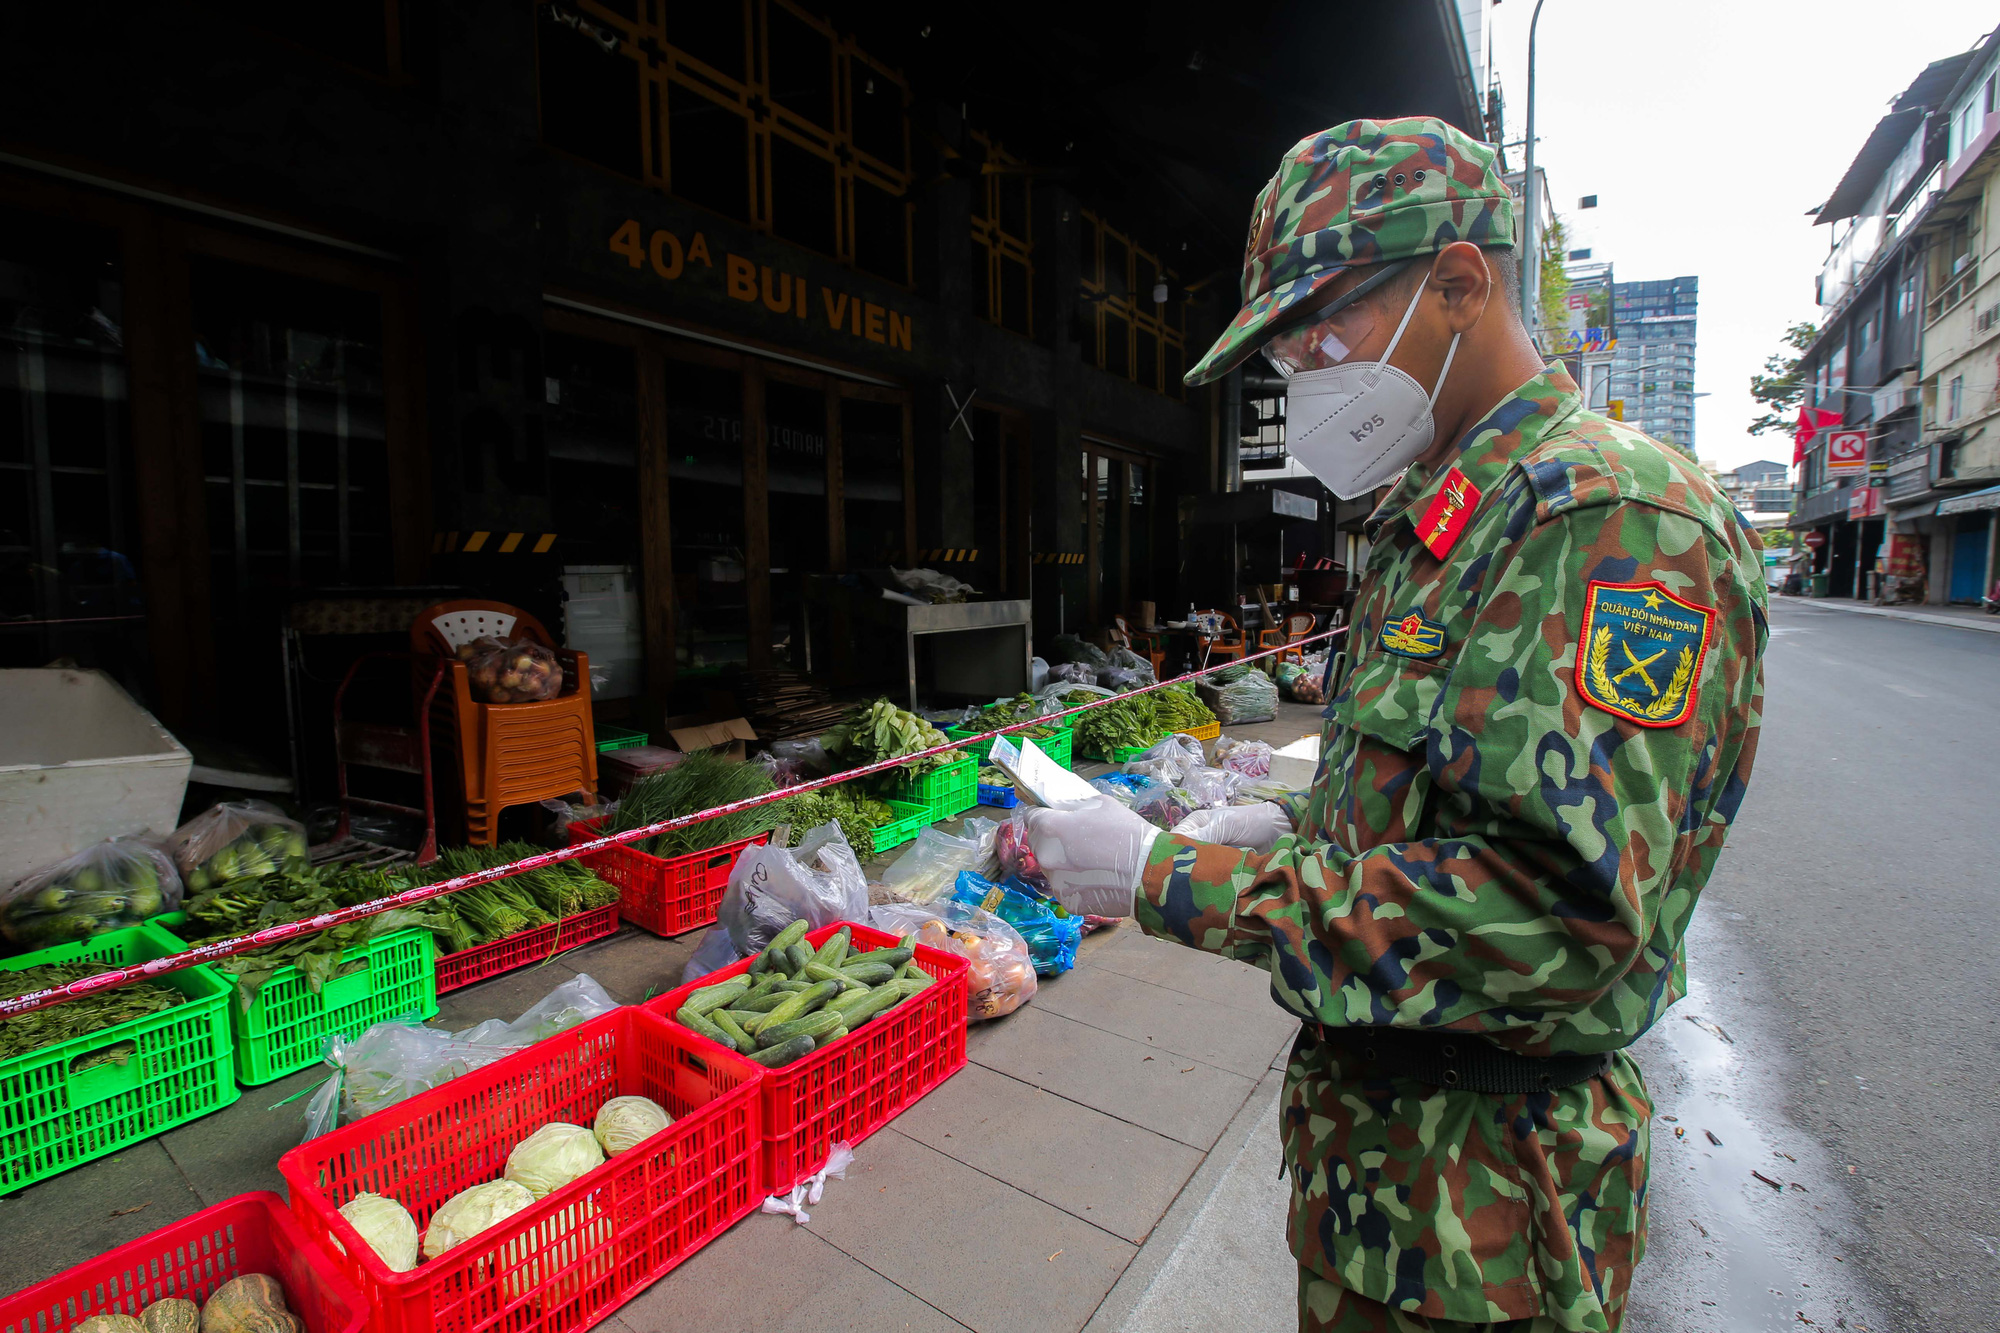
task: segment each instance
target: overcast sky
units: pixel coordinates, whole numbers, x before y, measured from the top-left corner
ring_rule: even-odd
[[[1728,468],[1763,457],[1790,462],[1790,439],[1746,432],[1757,410],[1747,386],[1790,322],[1817,318],[1813,284],[1833,231],[1803,215],[1828,196],[1889,104],[1930,61],[1970,48],[2000,22],[2000,4],[1939,0],[1903,0],[1888,7],[1845,0],[1686,0],[1670,6],[1623,0],[1544,0],[1537,39],[1537,163],[1547,171],[1552,202],[1571,230],[1572,246],[1587,245],[1626,282],[1694,274],[1700,278],[1696,391],[1696,448]],[[1493,41],[1510,142],[1525,136],[1528,30],[1535,0],[1506,0],[1493,10]],[[1597,194],[1600,208],[1577,212],[1579,196]]]

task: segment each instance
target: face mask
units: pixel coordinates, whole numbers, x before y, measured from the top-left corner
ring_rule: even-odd
[[[1388,363],[1424,292],[1421,284],[1379,361],[1337,365],[1299,373],[1288,380],[1286,418],[1287,450],[1302,466],[1342,499],[1356,499],[1390,480],[1431,447],[1434,440],[1433,404],[1447,374],[1460,337],[1453,337],[1435,387],[1429,396],[1410,375]]]

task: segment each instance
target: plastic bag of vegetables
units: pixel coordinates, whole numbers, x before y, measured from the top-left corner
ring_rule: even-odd
[[[949,899],[932,904],[894,903],[870,907],[869,924],[907,939],[965,957],[969,963],[969,1021],[975,1022],[1007,1015],[1034,997],[1038,984],[1027,944],[1021,933],[1005,920],[981,908]]]
[[[19,950],[35,950],[134,925],[179,906],[183,887],[172,860],[156,841],[143,836],[104,840],[27,876],[0,895],[0,932]]]
[[[542,701],[557,697],[564,684],[564,673],[552,649],[526,639],[503,641],[483,636],[457,648],[456,658],[467,666],[470,691],[476,700],[496,704]]]
[[[280,872],[297,873],[309,866],[307,840],[304,828],[273,805],[255,800],[214,805],[176,830],[166,842],[184,885],[190,893],[200,894],[219,884],[242,878],[254,878]]]
[[[1197,695],[1225,727],[1275,719],[1279,693],[1277,685],[1260,671],[1245,667],[1241,676],[1225,682],[1221,673],[1197,683]]]

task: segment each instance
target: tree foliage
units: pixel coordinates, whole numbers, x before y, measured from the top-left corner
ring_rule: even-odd
[[[1781,350],[1767,358],[1763,373],[1751,376],[1751,397],[1769,409],[1750,423],[1748,432],[1754,435],[1769,433],[1790,433],[1796,428],[1797,411],[1803,400],[1806,385],[1801,374],[1801,358],[1820,333],[1815,323],[1801,322],[1789,326],[1780,340],[1793,351],[1789,356]]]
[[[1540,325],[1553,345],[1560,342],[1562,332],[1568,325],[1567,299],[1571,283],[1564,266],[1567,258],[1567,239],[1566,230],[1560,216],[1552,214],[1550,222],[1540,238],[1540,250],[1538,308]]]

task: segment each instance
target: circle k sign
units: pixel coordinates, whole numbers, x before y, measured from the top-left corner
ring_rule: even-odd
[[[1865,430],[1840,430],[1831,432],[1827,436],[1826,470],[1830,473],[1858,472],[1866,470],[1867,461],[1867,434]]]

